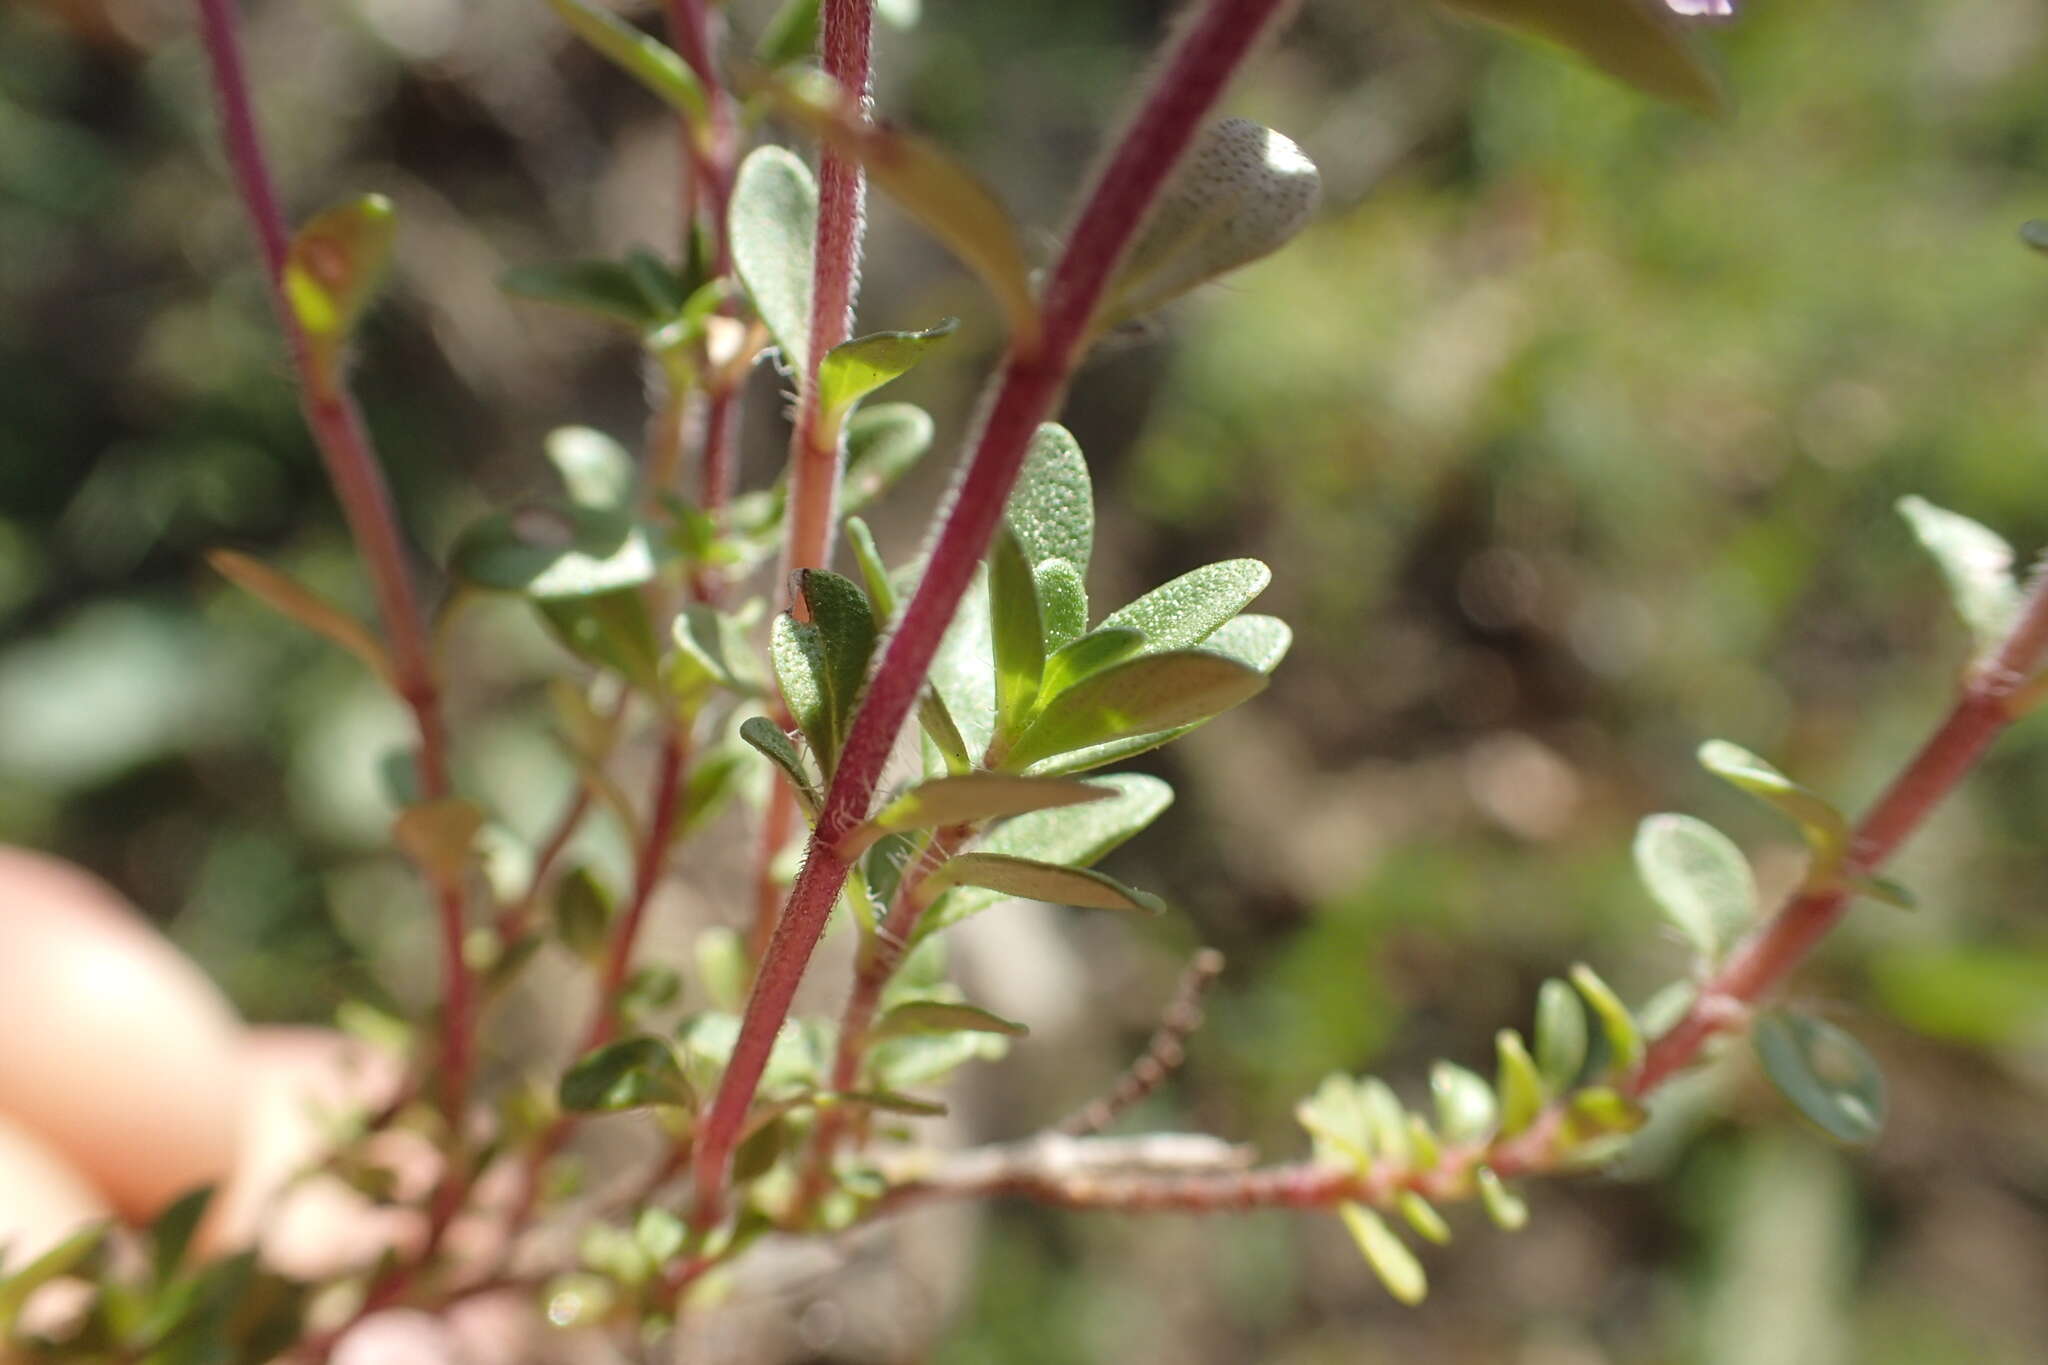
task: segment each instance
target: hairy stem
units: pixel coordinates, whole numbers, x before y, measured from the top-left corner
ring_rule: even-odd
[[[780,592],[787,598],[795,569],[829,567],[839,499],[843,431],[839,422],[824,420],[817,376],[826,353],[849,338],[858,285],[864,221],[865,177],[859,162],[828,143],[820,154],[818,218],[815,243],[807,365],[798,378],[798,397],[789,455],[790,507],[784,546]],[[825,0],[821,14],[820,54],[824,71],[857,99],[863,120],[869,107],[872,0]]]
[[[754,983],[734,1053],[701,1128],[693,1168],[699,1228],[720,1218],[727,1171],[769,1052],[849,869],[838,842],[864,818],[886,759],[926,677],[929,665],[993,533],[1035,431],[1060,399],[1112,273],[1234,74],[1270,26],[1292,6],[1292,0],[1207,0],[1179,37],[1093,188],[1043,291],[1038,333],[1012,348],[929,556],[924,576],[891,637],[854,720],[800,873]]]
[[[413,715],[418,737],[416,763],[424,799],[439,800],[450,794],[446,733],[425,623],[410,574],[392,500],[360,412],[331,367],[319,363],[284,289],[290,238],[261,142],[240,47],[235,0],[195,0],[221,122],[221,142],[240,198],[257,237],[266,284],[297,377],[302,411],[371,582],[401,697]],[[445,883],[436,887],[443,964],[442,1103],[454,1130],[461,1132],[473,1062],[473,981],[462,954],[465,919],[462,888]]]

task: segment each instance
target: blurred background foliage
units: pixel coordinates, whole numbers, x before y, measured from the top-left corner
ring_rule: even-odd
[[[1866,799],[1937,718],[1966,645],[1892,504],[1915,491],[2035,548],[2048,540],[2048,267],[2014,242],[2019,220],[2048,213],[2048,11],[2033,0],[1761,0],[1713,35],[1736,105],[1722,124],[1654,106],[1551,55],[1447,20],[1430,5],[1314,0],[1236,101],[1305,145],[1330,187],[1322,223],[1282,255],[1181,307],[1154,340],[1098,358],[1069,405],[1105,505],[1098,593],[1132,590],[1224,554],[1265,557],[1298,646],[1266,698],[1160,758],[1183,798],[1118,869],[1179,907],[1158,929],[1040,919],[1039,968],[995,973],[1040,1034],[980,1087],[972,1123],[984,1137],[1028,1132],[1114,1075],[1197,942],[1232,958],[1187,1072],[1143,1116],[1297,1151],[1290,1105],[1329,1069],[1386,1073],[1412,1094],[1432,1056],[1482,1062],[1493,1028],[1523,1021],[1538,980],[1581,957],[1637,989],[1682,969],[1627,867],[1632,825],[1654,809],[1689,809],[1734,833],[1774,889],[1797,874],[1787,833],[1692,766],[1700,739],[1729,736],[1851,806]],[[420,1005],[417,906],[386,853],[381,760],[406,729],[356,664],[225,587],[198,558],[216,543],[261,553],[342,600],[368,605],[293,405],[240,218],[215,155],[195,46],[176,0],[18,0],[0,9],[0,836],[81,860],[156,914],[258,1020],[328,1019],[344,997]],[[1740,1058],[1677,1095],[1625,1171],[1536,1190],[1533,1227],[1514,1238],[1484,1228],[1430,1259],[1438,1293],[1417,1313],[1389,1305],[1332,1219],[1119,1220],[997,1209],[977,1242],[975,1283],[933,1361],[1515,1362],[1519,1365],[2021,1362],[2048,1358],[2048,845],[2048,732],[2015,732],[1900,864],[1924,910],[1860,909],[1798,991],[1864,1038],[1892,1074],[1894,1122],[1874,1152],[1838,1155],[1777,1108]],[[368,329],[358,383],[426,565],[478,510],[546,484],[540,436],[573,421],[634,438],[644,400],[631,349],[593,327],[500,296],[506,266],[673,240],[677,154],[668,120],[530,4],[473,0],[267,0],[250,6],[252,66],[288,201],[301,214],[365,189],[392,194],[402,222],[395,286]],[[928,4],[917,30],[879,39],[882,111],[946,141],[1045,243],[1170,5],[1041,0],[1029,5]],[[482,613],[451,633],[463,779],[521,829],[538,827],[572,779],[545,734],[540,682],[561,660],[518,619]],[[946,354],[900,386],[956,434],[999,337],[976,289],[884,204],[876,206],[862,329],[968,319]],[[674,914],[740,919],[726,855],[685,859]],[[749,479],[769,478],[784,430],[772,373],[749,393]],[[929,469],[879,519],[885,544],[906,555],[945,469]],[[766,6],[733,0],[740,34],[758,33]]]

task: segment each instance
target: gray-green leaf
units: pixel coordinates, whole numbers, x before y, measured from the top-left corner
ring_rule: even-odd
[[[1835,1140],[1852,1145],[1867,1145],[1879,1135],[1886,1111],[1886,1083],[1876,1063],[1854,1038],[1839,1028],[1814,1018],[1780,1010],[1757,1019],[1752,1042],[1769,1080],[1806,1118]]]
[[[1247,700],[1265,688],[1266,675],[1231,659],[1197,649],[1141,655],[1092,674],[1051,700],[1004,758],[1007,766],[1020,769],[1055,755],[1206,720]]]
[[[799,374],[808,373],[808,349],[818,197],[816,182],[808,166],[791,151],[771,144],[757,148],[742,162],[735,181],[728,215],[734,267],[791,370]]]
[[[968,852],[949,860],[928,878],[926,886],[935,890],[956,884],[995,891],[1005,896],[1084,908],[1136,911],[1151,914],[1163,913],[1164,905],[1157,897],[1092,869],[1071,867],[998,853]]]
[[[1160,652],[1199,644],[1238,613],[1270,583],[1271,573],[1265,564],[1250,558],[1217,562],[1183,574],[1110,614],[1101,624],[1102,628],[1126,627],[1143,632],[1146,652]]]
[[[949,318],[924,331],[875,333],[852,339],[832,349],[821,362],[818,381],[821,406],[829,413],[841,412],[918,365],[932,349],[957,330],[957,320]]]
[[[1901,498],[1896,506],[1943,573],[1956,610],[1970,630],[1977,650],[1982,654],[1998,646],[2010,631],[2021,607],[2021,591],[2014,574],[2013,548],[1999,535],[1971,519],[1936,506],[1915,495]]]
[[[871,1042],[918,1034],[939,1034],[965,1031],[1019,1037],[1029,1035],[1028,1027],[975,1006],[951,1001],[921,1000],[899,1004],[882,1016],[870,1034]]]
[[[1648,816],[1640,825],[1632,848],[1639,877],[1667,916],[1708,964],[1716,963],[1747,927],[1756,914],[1756,890],[1750,867],[1739,848],[1717,829],[1703,821],[1680,813]]]

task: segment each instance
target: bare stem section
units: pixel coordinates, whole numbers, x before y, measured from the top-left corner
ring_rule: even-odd
[[[447,738],[426,630],[387,485],[359,410],[333,367],[316,363],[309,339],[287,297],[285,278],[291,239],[261,143],[241,51],[234,0],[196,0],[202,36],[221,119],[221,142],[239,195],[257,237],[266,283],[299,385],[301,409],[371,581],[398,688],[416,723],[416,760],[422,795],[428,802],[449,796]],[[461,1131],[473,1064],[473,983],[463,959],[464,907],[461,887],[442,883],[436,887],[443,965],[443,1104],[456,1131]]]

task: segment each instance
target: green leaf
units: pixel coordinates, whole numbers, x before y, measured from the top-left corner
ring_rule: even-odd
[[[1004,758],[1005,767],[1021,770],[1043,759],[1118,740],[1163,731],[1206,720],[1253,697],[1267,685],[1265,675],[1233,660],[1199,649],[1140,655],[1096,672],[1051,699]]]
[[[786,0],[763,30],[755,50],[755,60],[762,66],[770,69],[809,59],[817,48],[820,29],[820,0]]]
[[[1894,879],[1872,876],[1851,878],[1847,883],[1848,888],[1857,894],[1862,895],[1899,909],[1911,911],[1918,908],[1918,901],[1912,891]]]
[[[1560,1093],[1570,1090],[1576,1083],[1588,1056],[1588,1029],[1585,1011],[1576,992],[1564,982],[1553,978],[1545,981],[1539,989],[1535,1017],[1534,1039],[1537,1066],[1550,1090]]]
[[[921,363],[930,351],[957,331],[958,319],[945,319],[927,330],[915,332],[881,332],[855,338],[833,348],[821,361],[818,383],[821,407],[829,414],[838,414]]]
[[[1280,619],[1264,615],[1246,614],[1226,622],[1202,641],[1199,647],[1202,651],[1223,655],[1269,676],[1287,654],[1292,642],[1292,630]]]
[[[1189,647],[1201,643],[1238,613],[1270,583],[1271,574],[1267,566],[1257,560],[1239,559],[1214,563],[1186,573],[1110,614],[1101,624],[1102,628],[1131,628],[1144,633],[1148,653]]]
[[[371,193],[319,213],[299,228],[290,242],[283,275],[283,291],[297,321],[322,361],[331,361],[334,349],[352,332],[374,296],[388,264],[395,227],[395,211],[389,198]]]
[[[943,1117],[948,1111],[946,1104],[894,1092],[872,1091],[823,1092],[814,1097],[814,1103],[821,1108],[843,1106],[913,1117]]]
[[[768,682],[760,673],[758,658],[747,637],[753,611],[738,615],[721,612],[705,604],[692,602],[675,619],[672,632],[675,649],[666,662],[666,680],[671,694],[686,714],[694,712],[718,688],[746,697],[767,696]]]
[[[633,1019],[675,1004],[681,998],[683,982],[680,975],[674,968],[661,964],[651,964],[634,969],[622,986],[617,999],[617,1007],[622,1018]]]
[[[1057,424],[1047,423],[1036,429],[1021,472],[1005,507],[1005,521],[1021,547],[1026,563],[1033,567],[1048,559],[1064,559],[1084,575],[1091,559],[1094,528],[1092,488],[1085,458],[1071,434]]]
[[[562,1109],[571,1112],[612,1112],[662,1104],[693,1109],[695,1097],[669,1043],[657,1037],[642,1035],[605,1044],[582,1057],[563,1074],[557,1094]]]
[[[842,153],[861,161],[870,179],[978,276],[1007,314],[1013,335],[1035,338],[1038,324],[1030,267],[1014,222],[996,199],[936,146],[910,135],[870,122],[858,101],[821,72],[805,71],[773,81],[767,89],[780,108]]]
[[[1860,1147],[1876,1140],[1886,1113],[1886,1084],[1877,1064],[1851,1035],[1824,1021],[1786,1011],[1773,1011],[1756,1020],[1752,1042],[1766,1075],[1798,1112],[1834,1140]]]
[[[870,1034],[870,1040],[875,1042],[917,1034],[940,1034],[964,1031],[1022,1037],[1030,1033],[1027,1026],[965,1003],[931,1000],[909,1002],[896,1006],[883,1015]]]
[[[214,1185],[206,1185],[192,1190],[174,1200],[151,1222],[148,1235],[152,1279],[158,1286],[170,1282],[182,1266],[194,1236],[216,1192]]]
[[[1746,929],[1757,913],[1756,890],[1751,870],[1740,849],[1717,829],[1703,821],[1681,814],[1658,814],[1642,820],[1632,849],[1639,877],[1669,918],[1707,964],[1716,963]]]
[[[895,614],[896,600],[889,574],[870,529],[862,518],[850,516],[844,519],[843,529],[862,576],[862,582],[870,600],[876,621],[886,622]]]
[[[842,492],[842,513],[850,514],[862,510],[906,473],[930,450],[935,430],[933,420],[924,410],[910,403],[889,403],[866,406],[857,411],[846,424],[846,463]]]
[[[1087,631],[1088,601],[1083,576],[1077,567],[1065,559],[1055,558],[1041,561],[1034,569],[1034,585],[1041,612],[1045,648],[1049,653],[1063,648]]]
[[[802,623],[787,613],[776,620],[771,643],[771,655],[786,704],[810,743],[824,773],[831,773],[865,682],[868,664],[877,639],[877,628],[864,592],[849,580],[823,569],[804,569],[797,573],[797,590],[812,618]]]
[[[563,645],[585,661],[616,672],[649,693],[660,687],[660,659],[646,605],[639,591],[628,588],[594,595],[536,601],[535,606],[551,631]]]
[[[1906,496],[1896,505],[1943,574],[1956,610],[1970,630],[1977,652],[1986,654],[1999,646],[2010,632],[2020,612],[2022,594],[2014,573],[2014,556],[2011,546],[1999,535],[1971,519],[1935,506],[1918,496]]]
[[[1497,1226],[1506,1231],[1517,1231],[1526,1225],[1529,1216],[1526,1203],[1508,1189],[1494,1170],[1486,1166],[1479,1166],[1475,1172],[1475,1179],[1483,1205],[1489,1217]]]
[[[1048,658],[1043,678],[1042,693],[1048,697],[1056,696],[1077,682],[1137,652],[1144,645],[1144,636],[1134,629],[1099,627],[1066,644]],[[1066,564],[1064,560],[1052,560],[1047,564]]]
[[[1245,614],[1225,623],[1192,652],[1221,656],[1268,675],[1284,657],[1293,639],[1289,628],[1276,618]],[[1034,765],[1034,771],[1046,774],[1069,774],[1084,771],[1164,746],[1205,722],[1147,733],[1077,750]],[[1048,663],[1048,672],[1069,667],[1069,662],[1057,656]],[[1072,661],[1091,666],[1091,671],[1099,671],[1093,660],[1081,659]],[[1060,690],[1073,684],[1065,681]]]
[[[643,585],[654,578],[663,549],[634,519],[615,510],[548,504],[533,504],[488,515],[461,532],[451,553],[450,571],[468,583],[491,590],[520,593],[541,601],[585,597]]]
[[[985,852],[968,852],[951,859],[930,875],[925,884],[928,892],[957,884],[996,891],[1005,896],[1084,908],[1137,911],[1156,915],[1164,912],[1164,904],[1155,895],[1132,888],[1098,871]]]
[[[1542,1110],[1548,1099],[1541,1074],[1519,1034],[1511,1029],[1500,1029],[1496,1035],[1497,1068],[1496,1091],[1499,1102],[1499,1132],[1505,1136],[1513,1136],[1525,1130]]]
[[[1318,1160],[1327,1164],[1352,1166],[1362,1173],[1370,1169],[1374,1154],[1374,1125],[1360,1081],[1340,1073],[1326,1076],[1314,1093],[1296,1105],[1295,1118],[1313,1138]]]
[[[992,652],[995,674],[996,700],[995,732],[998,742],[1017,733],[1025,725],[1038,694],[1045,663],[1044,624],[1033,573],[1015,536],[1006,528],[998,528],[990,553],[987,575]]]
[[[846,840],[854,853],[884,833],[975,824],[1003,817],[1110,800],[1117,794],[1103,785],[1067,779],[1028,777],[979,772],[926,780],[894,799],[863,826]]]
[[[1564,47],[1611,75],[1644,92],[1709,115],[1721,112],[1725,103],[1719,81],[1684,33],[1682,22],[1662,0],[1444,0],[1452,8]]]
[[[634,1239],[655,1265],[664,1265],[681,1252],[687,1239],[687,1227],[677,1216],[665,1209],[649,1207],[642,1210],[635,1222]]]
[[[1396,1197],[1396,1207],[1413,1230],[1427,1240],[1438,1245],[1447,1244],[1451,1239],[1451,1229],[1439,1211],[1420,1195],[1411,1190],[1403,1190]]]
[[[1415,1256],[1378,1214],[1360,1204],[1347,1202],[1339,1204],[1340,1215],[1362,1254],[1391,1295],[1404,1305],[1414,1306],[1426,1298],[1428,1287],[1425,1272]]]
[[[819,803],[819,795],[801,756],[787,734],[768,717],[756,716],[743,721],[739,731],[741,739],[769,759],[783,773],[808,813],[815,813]]]
[[[1577,964],[1571,969],[1570,978],[1598,1022],[1608,1053],[1606,1075],[1624,1075],[1633,1071],[1642,1058],[1644,1043],[1631,1014],[1619,998],[1593,970],[1584,964]]]
[[[91,1274],[89,1267],[107,1247],[116,1224],[111,1219],[79,1228],[26,1265],[0,1276],[0,1340],[13,1341],[13,1330],[22,1308],[34,1292],[45,1284],[75,1274]],[[0,1269],[6,1269],[5,1256],[0,1254]]]
[[[645,332],[672,320],[674,309],[664,308],[662,299],[650,296],[635,271],[623,262],[604,260],[583,260],[563,262],[535,263],[513,267],[500,275],[500,288],[514,297],[570,309]]]
[[[999,1034],[963,1030],[944,1033],[900,1036],[878,1044],[872,1053],[869,1069],[882,1089],[900,1091],[937,1081],[964,1064],[980,1060],[998,1060],[1007,1053],[1008,1038]]]
[[[944,701],[933,687],[927,686],[920,694],[918,718],[922,730],[948,775],[961,776],[972,771],[973,763],[966,744]]]
[[[608,11],[582,0],[547,0],[551,7],[578,36],[696,126],[702,127],[708,119],[707,101],[700,81],[675,52]]]
[[[1469,1069],[1447,1061],[1439,1061],[1431,1068],[1430,1087],[1437,1115],[1437,1128],[1447,1142],[1457,1144],[1484,1140],[1495,1131],[1499,1114],[1499,1106],[1492,1088],[1485,1079]]]
[[[808,374],[808,350],[818,198],[815,180],[807,164],[782,146],[764,145],[748,155],[737,172],[728,217],[734,266],[760,317],[776,341],[788,368],[796,374]]]
[[[1315,165],[1292,140],[1251,120],[1229,117],[1206,128],[1173,175],[1113,279],[1097,324],[1098,330],[1149,313],[1196,287],[1277,251],[1306,226],[1320,201],[1321,181]]]
[[[572,504],[617,513],[629,510],[635,491],[638,473],[632,456],[616,441],[604,433],[586,427],[574,426],[557,428],[546,437],[545,454],[560,476]]]
[[[977,580],[964,595],[940,644],[927,678],[942,700],[971,755],[986,752],[994,729],[995,701],[993,656],[985,566],[977,566]]]
[[[1813,855],[1813,866],[1808,873],[1809,886],[1830,882],[1847,851],[1851,835],[1848,821],[1834,806],[1815,793],[1795,783],[1759,757],[1727,741],[1711,740],[1701,746],[1698,760],[1709,771],[1765,802],[1798,824]]]
[[[1378,1078],[1368,1077],[1362,1081],[1359,1090],[1372,1150],[1381,1161],[1396,1169],[1408,1169],[1412,1161],[1406,1112],[1391,1087]]]
[[[379,677],[388,681],[394,677],[388,655],[368,626],[352,615],[321,598],[286,575],[246,555],[223,549],[206,551],[208,563],[225,578],[282,615],[353,654]]]
[[[593,963],[600,960],[608,945],[610,927],[615,909],[615,899],[587,867],[578,866],[562,878],[554,899],[554,918],[557,937],[572,953]]]
[[[1143,774],[1116,774],[1088,781],[1086,785],[1114,792],[1107,800],[1055,809],[1037,810],[1006,821],[980,840],[976,851],[1007,855],[1070,867],[1089,866],[1153,822],[1173,802],[1172,788],[1160,779]],[[921,919],[918,933],[920,937],[957,922],[1004,899],[1002,893],[978,888],[955,888]]]

